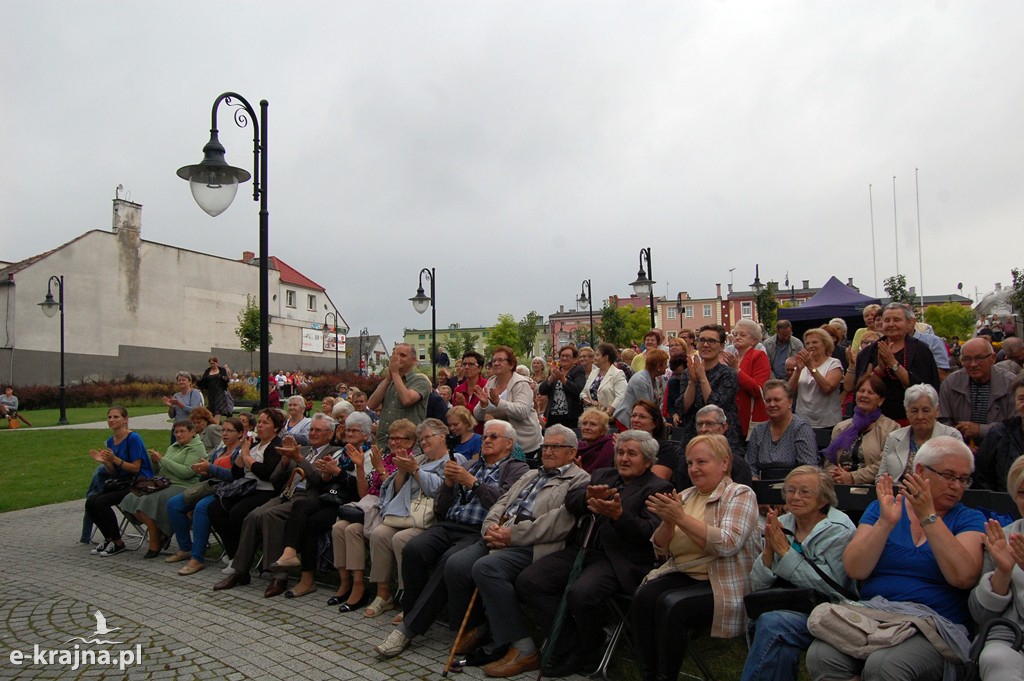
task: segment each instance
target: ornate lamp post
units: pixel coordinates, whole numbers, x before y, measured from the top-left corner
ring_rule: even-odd
[[[217,97],[212,107],[210,139],[203,149],[204,158],[199,164],[184,166],[177,171],[178,176],[188,181],[194,198],[199,206],[214,218],[228,208],[233,200],[239,183],[253,179],[253,199],[260,201],[259,222],[260,251],[259,255],[260,361],[260,406],[265,409],[269,403],[269,281],[268,277],[269,219],[267,202],[267,100],[261,100],[258,124],[254,109],[244,97],[232,92],[226,92]],[[253,147],[254,171],[252,175],[245,170],[228,165],[225,160],[225,149],[218,139],[217,110],[221,102],[236,109],[233,117],[238,127],[246,127],[251,119],[253,126]]]
[[[591,285],[591,280],[587,279],[582,282],[580,295],[577,300],[578,304],[581,308],[589,311],[590,337],[590,345],[592,349],[595,346],[594,333],[594,326],[593,305]]]
[[[409,299],[418,313],[423,314],[429,306],[432,312],[431,327],[431,351],[432,385],[436,385],[436,355],[437,351],[436,338],[436,310],[435,287],[435,268],[423,268],[419,275],[419,284],[416,295]],[[424,274],[429,279],[430,287],[430,295],[426,297],[423,285]]]
[[[651,247],[640,249],[639,256],[640,268],[637,275],[637,279],[631,283],[635,293],[639,296],[648,295],[650,308],[650,325],[652,329],[656,326],[655,319],[655,313],[654,292],[653,285],[656,283],[653,279],[653,270],[651,264]],[[646,272],[643,266],[646,260]]]
[[[338,350],[338,316],[336,311],[332,312],[326,312],[324,322],[325,331],[328,327],[327,321],[329,317],[333,316],[334,322],[332,329],[334,338],[335,354],[335,374],[340,373],[339,367]]]
[[[367,376],[367,367],[366,354],[364,348],[364,340],[368,340],[369,335],[366,326],[360,331],[359,338],[360,347],[359,366],[359,376]]]
[[[59,311],[60,315],[60,358],[59,413],[58,425],[67,425],[66,406],[65,361],[65,327],[64,304],[64,275],[49,277],[47,288],[47,293],[43,303],[38,303],[46,317],[51,318]],[[58,300],[55,302],[52,292],[54,284],[58,290]]]
[[[759,278],[759,264],[755,264],[755,279],[750,285],[755,294],[753,314],[754,320],[760,323],[761,321],[758,309],[758,304],[760,301],[760,294],[764,287]]]

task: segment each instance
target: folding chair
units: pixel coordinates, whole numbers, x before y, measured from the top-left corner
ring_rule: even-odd
[[[116,507],[123,517],[119,527],[121,536],[125,543],[126,548],[133,551],[137,550],[147,541],[148,537],[149,531],[146,525],[135,520],[133,516],[122,511],[120,507]]]

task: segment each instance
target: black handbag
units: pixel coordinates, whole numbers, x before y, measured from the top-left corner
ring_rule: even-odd
[[[101,493],[109,493],[117,491],[125,490],[131,487],[135,481],[135,477],[123,478],[109,479],[105,481]]]
[[[806,614],[810,614],[814,607],[830,600],[826,594],[811,588],[796,587],[782,578],[778,578],[770,587],[748,593],[744,597],[744,605],[749,619],[754,620],[766,612],[778,610],[787,610]]]
[[[215,494],[222,499],[227,499],[245,496],[256,489],[257,479],[242,477],[229,482],[223,483],[217,487]]]

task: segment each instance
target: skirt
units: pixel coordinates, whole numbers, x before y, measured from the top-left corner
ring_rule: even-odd
[[[119,505],[120,509],[126,513],[134,513],[140,510],[155,521],[156,525],[165,536],[170,536],[173,531],[167,511],[167,503],[169,499],[181,493],[187,488],[183,485],[172,485],[164,489],[144,496],[140,496],[130,493],[125,497]]]

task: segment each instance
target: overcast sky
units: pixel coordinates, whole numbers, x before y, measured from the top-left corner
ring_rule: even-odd
[[[592,278],[595,298],[627,294],[638,267],[638,248],[651,245],[658,294],[713,295],[715,282],[748,288],[758,262],[762,280],[853,278],[865,293],[874,294],[869,184],[873,186],[878,282],[899,270],[920,287],[918,219],[923,233],[924,293],[986,292],[1022,262],[1024,199],[1024,43],[1022,2],[402,2],[0,2],[0,130],[0,260],[19,260],[111,223],[111,200],[119,183],[143,206],[143,239],[230,257],[258,248],[258,207],[247,184],[225,214],[211,219],[197,207],[175,169],[201,160],[212,102],[224,90],[270,101],[269,137],[271,252],[325,286],[355,333],[365,325],[391,345],[407,327],[430,326],[410,305],[420,267],[437,267],[438,324],[488,325],[503,311],[517,316],[574,307],[582,278]],[[251,131],[237,129],[222,106],[219,127],[229,163],[252,170]],[[920,216],[916,207],[915,168],[919,169]],[[894,229],[893,175],[899,237]]]

